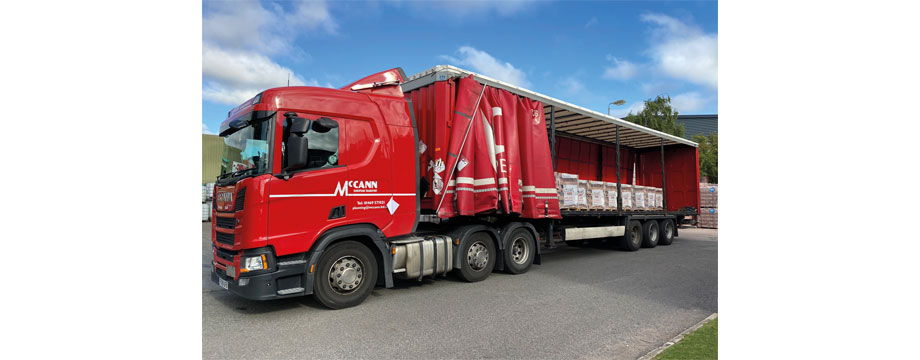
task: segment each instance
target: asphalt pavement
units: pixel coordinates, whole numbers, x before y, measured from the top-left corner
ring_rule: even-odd
[[[452,275],[444,279],[417,281],[397,280],[395,288],[374,290],[369,298],[359,306],[341,310],[328,310],[317,303],[311,296],[264,302],[246,300],[233,295],[210,281],[210,223],[203,223],[202,356],[207,359],[259,358],[263,359],[318,358],[326,359],[359,358],[363,359],[578,358],[637,359],[717,310],[717,231],[710,229],[682,228],[672,245],[630,252],[610,249],[562,247],[544,251],[543,264],[533,266],[527,274],[515,275],[496,272],[480,283],[465,283]]]

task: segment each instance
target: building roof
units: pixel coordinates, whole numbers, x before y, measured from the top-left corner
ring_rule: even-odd
[[[506,90],[517,95],[540,101],[544,104],[544,111],[548,125],[550,117],[554,116],[557,135],[591,140],[610,144],[614,143],[616,136],[616,127],[619,126],[619,137],[621,145],[637,148],[657,147],[661,145],[682,144],[697,147],[698,145],[694,142],[591,110],[542,94],[525,89],[466,70],[447,65],[440,65],[411,76],[402,86],[405,92],[430,84],[437,81],[473,75],[475,80],[486,85]]]
[[[685,128],[684,137],[691,140],[694,135],[709,135],[718,132],[718,114],[712,114],[710,115],[678,115],[677,122],[684,125]]]

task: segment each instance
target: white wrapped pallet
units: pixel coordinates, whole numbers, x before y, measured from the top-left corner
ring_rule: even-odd
[[[621,184],[621,196],[622,206],[623,210],[634,210],[633,202],[634,204],[633,186],[628,184]]]
[[[656,197],[656,202],[655,200],[656,205],[656,209],[662,210],[664,209],[663,204],[663,189],[657,188],[656,189],[655,195]]]
[[[577,191],[577,197],[576,209],[588,209],[587,196],[587,180],[578,180]]]
[[[601,181],[595,181],[591,180],[593,181],[588,181],[588,188],[590,195],[587,200],[589,209],[596,210],[604,210],[606,197],[605,190],[605,183]]]
[[[561,190],[560,208],[565,209],[572,209],[577,206],[578,194],[577,186],[578,184],[578,176],[573,174],[559,173],[559,179],[557,182],[557,187]]]
[[[605,183],[606,193],[606,204],[605,209],[615,211],[617,208],[617,190],[616,183],[610,182]]]
[[[202,204],[202,221],[209,221],[211,217],[212,202],[206,202]]]
[[[656,189],[658,188],[652,187],[646,187],[646,209],[648,210],[652,210],[656,209]]]
[[[633,208],[635,210],[647,210],[646,203],[646,188],[643,186],[633,185],[633,189],[635,201]]]

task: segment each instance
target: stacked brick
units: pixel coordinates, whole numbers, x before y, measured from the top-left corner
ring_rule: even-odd
[[[701,183],[700,186],[700,207],[699,226],[702,228],[709,228],[718,229],[718,184]]]
[[[617,185],[613,182],[591,181],[580,179],[575,174],[555,173],[557,192],[561,209],[568,210],[590,210],[613,211],[617,210]],[[625,184],[620,184],[623,210],[646,211],[663,210],[663,190],[659,188]]]

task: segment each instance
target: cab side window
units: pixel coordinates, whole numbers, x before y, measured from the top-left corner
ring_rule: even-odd
[[[310,126],[304,136],[308,141],[307,165],[304,170],[324,168],[331,167],[339,165],[339,126],[330,128],[322,126],[318,121],[312,119]],[[285,119],[284,124],[282,146],[282,168],[287,168],[287,163],[286,144],[290,135],[290,120]],[[325,118],[325,120],[331,121],[338,125],[341,123],[331,119]]]

